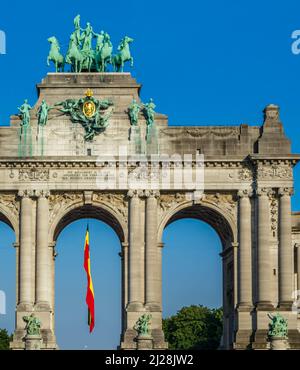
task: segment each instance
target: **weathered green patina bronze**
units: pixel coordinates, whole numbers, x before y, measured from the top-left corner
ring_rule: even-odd
[[[135,66],[134,65],[134,60],[132,56],[131,57],[130,47],[129,45],[135,40],[127,36],[125,36],[118,47],[119,53],[113,57],[113,62],[114,70],[117,72],[123,72],[125,63],[129,61],[131,62],[131,67]]]
[[[139,116],[140,110],[141,112],[141,107],[137,102],[135,99],[132,102],[132,103],[129,108],[129,113],[130,121],[132,126],[138,126]]]
[[[78,14],[74,19],[74,30],[71,35],[70,38],[68,50],[65,57],[61,54],[58,40],[54,36],[48,39],[51,45],[51,47],[47,62],[49,66],[51,61],[55,64],[56,72],[63,72],[66,63],[71,65],[71,72],[77,73],[86,72],[109,72],[109,65],[112,65],[115,72],[123,72],[125,63],[130,60],[132,68],[133,66],[133,58],[131,55],[129,44],[135,41],[126,35],[122,40],[118,48],[119,53],[113,57],[113,46],[109,34],[103,31],[98,34],[94,32],[92,25],[88,22],[85,29],[81,28],[81,18]],[[95,48],[93,48],[93,39],[97,39]]]
[[[96,135],[98,135],[103,132],[109,125],[109,120],[112,114],[114,105],[112,101],[108,100],[99,100],[93,97],[93,93],[89,90],[86,95],[86,97],[78,100],[74,99],[69,99],[65,101],[55,104],[56,107],[62,106],[59,110],[65,114],[69,114],[73,123],[80,123],[84,127],[85,131],[85,141],[92,141]]]
[[[144,105],[144,112],[147,124],[148,127],[154,126],[153,125],[155,121],[155,111],[156,105],[154,104],[154,100],[151,98],[149,103],[145,104]]]
[[[269,315],[270,320],[271,318],[271,322],[269,325],[269,329],[268,336],[270,339],[275,338],[280,338],[287,339],[288,335],[288,324],[287,320],[282,317],[279,313],[274,314],[276,315]]]
[[[48,41],[51,45],[51,47],[49,55],[47,61],[48,66],[50,66],[50,61],[52,61],[55,65],[56,72],[64,72],[65,62],[65,60],[63,56],[60,52],[60,46],[58,40],[57,41],[56,37],[50,37],[48,40]]]
[[[32,314],[31,316],[24,316],[23,319],[25,323],[26,321],[26,327],[25,329],[27,333],[27,335],[32,336],[38,336],[42,333],[40,333],[41,325],[41,321]]]
[[[146,336],[146,337],[151,335],[151,330],[150,328],[152,317],[150,314],[143,314],[145,315],[141,316],[134,327],[134,330],[136,330],[139,336]]]
[[[21,107],[18,107],[18,109],[20,113],[19,115],[21,119],[22,120],[21,125],[23,128],[28,127],[30,124],[30,110],[32,110],[32,107],[28,104],[28,100],[26,99]]]
[[[48,121],[48,114],[51,109],[53,109],[53,107],[51,107],[47,104],[45,100],[43,99],[41,104],[37,111],[38,123],[39,126],[46,126],[46,125]]]

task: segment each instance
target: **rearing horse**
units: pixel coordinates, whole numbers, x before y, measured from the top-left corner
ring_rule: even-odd
[[[129,61],[131,62],[131,66],[132,68],[134,64],[134,60],[132,56],[131,56],[129,44],[133,42],[135,40],[127,36],[125,36],[125,37],[121,42],[118,48],[119,52],[119,54],[115,55],[113,58],[113,65],[116,72],[123,72],[124,70],[124,66],[125,62]]]
[[[55,64],[56,72],[64,72],[65,60],[63,56],[60,52],[60,46],[58,40],[57,41],[56,37],[50,37],[48,40],[48,41],[51,45],[51,47],[49,55],[47,59],[47,63],[49,67],[50,65],[50,61],[51,61]]]

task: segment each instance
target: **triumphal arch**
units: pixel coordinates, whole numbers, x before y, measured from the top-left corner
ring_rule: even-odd
[[[41,323],[41,349],[57,349],[54,319],[60,313],[55,311],[55,244],[62,230],[73,221],[82,218],[94,218],[104,221],[114,229],[120,239],[122,278],[122,326],[120,349],[138,349],[136,323],[144,314],[151,314],[151,340],[146,343],[150,349],[167,349],[162,326],[162,277],[163,231],[171,223],[182,218],[193,218],[205,221],[215,229],[222,242],[224,330],[221,349],[268,349],[267,337],[270,314],[279,313],[288,320],[288,344],[290,349],[300,349],[299,322],[295,302],[300,285],[300,215],[291,213],[291,198],[294,186],[293,170],[300,157],[291,153],[291,143],[285,135],[278,106],[270,105],[264,109],[263,123],[258,125],[179,127],[169,126],[167,116],[156,113],[154,99],[143,105],[140,96],[141,85],[128,73],[122,72],[126,60],[133,62],[128,46],[133,40],[127,37],[121,41],[119,55],[111,57],[110,37],[104,33],[98,35],[95,61],[89,53],[91,25],[82,33],[77,16],[66,59],[59,54],[58,40],[50,37],[51,49],[49,60],[55,63],[57,72],[48,74],[37,86],[38,99],[32,108],[27,100],[19,109],[19,114],[11,117],[11,126],[0,128],[0,217],[16,234],[16,261],[17,283],[16,328],[11,348],[26,349],[26,324],[23,318],[34,314]],[[71,72],[63,72],[64,62],[71,64]],[[115,71],[107,71],[109,62],[115,67]],[[78,55],[73,51],[80,46],[83,50]]]

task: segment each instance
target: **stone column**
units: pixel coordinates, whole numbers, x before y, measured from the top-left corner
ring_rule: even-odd
[[[294,253],[292,243],[292,238],[291,205],[291,201],[292,189],[288,188],[279,189],[279,197],[280,195],[279,204],[279,307],[282,309],[286,308],[291,309],[293,298],[292,300],[293,291],[294,291],[293,287]]]
[[[36,194],[38,198],[37,201],[37,248],[36,271],[36,301],[39,309],[44,309],[49,310],[51,305],[51,258],[49,245],[48,238],[49,216],[49,203],[48,198],[50,193],[46,191],[41,191]]]
[[[240,198],[239,205],[239,233],[238,266],[238,290],[239,294],[238,299],[238,303],[239,307],[245,307],[249,308],[252,307],[252,246],[251,223],[251,206],[250,197],[252,196],[252,192],[248,190],[243,190],[238,193]]]
[[[296,286],[297,293],[297,297],[294,298],[300,299],[300,244],[296,244],[295,246],[296,250],[297,266],[297,288]]]
[[[32,243],[33,243],[31,230],[32,226],[32,206],[33,206],[31,197],[33,194],[29,191],[20,191],[19,195],[21,198],[20,221],[20,260],[19,267],[20,271],[19,275],[20,279],[19,290],[20,304],[19,310],[24,311],[31,312],[34,301],[34,298],[32,294],[32,264],[33,260],[32,249]]]
[[[129,203],[129,269],[128,273],[129,281],[129,300],[128,311],[138,311],[143,309],[143,286],[144,282],[142,270],[142,243],[140,229],[141,220],[140,207],[140,201],[141,192],[137,191],[131,191],[127,194],[130,199]]]
[[[146,192],[146,253],[145,257],[146,263],[146,304],[148,309],[153,311],[162,310],[159,303],[160,291],[160,283],[161,273],[158,272],[161,268],[161,260],[159,266],[159,250],[157,238],[158,218],[157,214],[158,210],[158,202],[159,192],[155,191]]]
[[[272,282],[272,269],[271,264],[270,241],[270,210],[269,195],[272,189],[263,188],[257,189],[258,211],[258,250],[257,257],[258,261],[257,265],[258,269],[258,308],[273,309],[272,300],[272,288],[271,290]]]

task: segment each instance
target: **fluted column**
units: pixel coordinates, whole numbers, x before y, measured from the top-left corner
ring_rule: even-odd
[[[156,310],[160,310],[159,298],[160,294],[160,278],[159,271],[160,266],[158,266],[159,262],[158,254],[160,252],[158,247],[157,236],[158,221],[157,216],[158,202],[159,192],[155,191],[149,191],[145,193],[146,197],[146,253],[145,257],[146,261],[146,302],[148,309]]]
[[[141,192],[137,191],[131,191],[128,193],[129,201],[129,268],[128,275],[129,281],[129,302],[128,311],[135,311],[139,310],[143,308],[143,285],[144,283],[142,267],[142,244],[140,228],[141,222],[141,210],[140,201]]]
[[[279,306],[282,308],[286,307],[290,309],[292,304],[293,288],[293,278],[294,264],[292,240],[291,204],[292,189],[288,188],[281,188],[279,191],[280,200],[279,198]]]
[[[20,219],[20,250],[19,257],[20,255],[19,270],[20,268],[19,276],[20,280],[19,285],[20,309],[26,311],[31,310],[34,300],[32,293],[33,292],[31,284],[32,284],[32,267],[33,263],[32,242],[33,244],[32,235],[32,206],[33,206],[31,197],[33,194],[29,191],[19,191],[19,197],[21,198]]]
[[[247,190],[243,190],[238,193],[240,199],[239,202],[239,238],[238,261],[238,277],[239,307],[252,307],[252,246],[251,223],[251,205],[250,198],[248,198],[252,196],[252,191]]]
[[[37,197],[37,247],[36,270],[36,301],[39,308],[50,309],[51,301],[51,250],[49,247],[48,237],[49,215],[49,203],[48,198],[50,194],[46,191],[40,191],[36,193]]]
[[[258,269],[258,307],[265,308],[272,308],[272,270],[271,263],[270,240],[270,209],[269,196],[271,192],[271,189],[265,188],[261,188],[257,190],[258,202],[258,251],[257,255],[258,261],[257,265]]]

